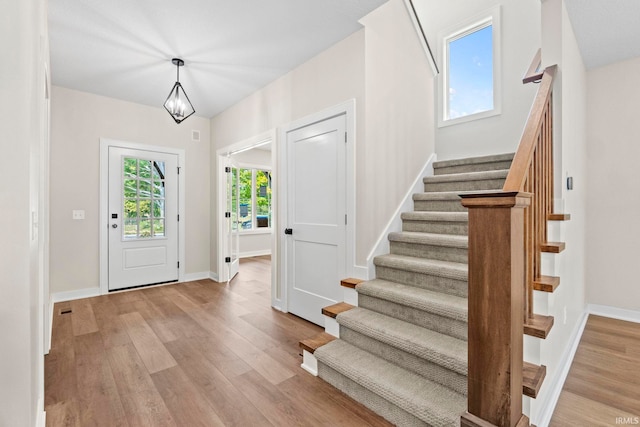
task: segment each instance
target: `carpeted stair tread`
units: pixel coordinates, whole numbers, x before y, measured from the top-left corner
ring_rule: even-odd
[[[411,211],[409,212],[404,212],[400,215],[402,220],[415,221],[427,221],[450,222],[468,222],[468,212],[439,212],[417,211]]]
[[[315,355],[319,362],[319,371],[321,378],[323,364],[356,383],[360,385],[428,424],[435,426],[458,426],[461,413],[465,410],[467,402],[466,397],[457,393],[452,390],[414,374],[347,343],[342,340],[335,340],[315,351]],[[366,407],[368,402],[362,402]]]
[[[443,201],[460,200],[460,195],[465,194],[475,194],[492,193],[497,190],[471,190],[469,191],[450,191],[434,192],[414,193],[412,197],[414,201]]]
[[[446,335],[366,309],[357,307],[338,315],[336,319],[341,326],[355,331],[379,341],[463,375],[467,375],[467,342],[450,336]]]
[[[397,242],[417,244],[461,248],[468,249],[468,237],[466,236],[442,234],[415,232],[391,232],[388,236],[389,242]]]
[[[380,279],[374,279],[360,284],[356,287],[357,293],[396,303],[405,306],[414,308],[448,318],[465,322],[467,321],[468,305],[468,299],[450,295]]]
[[[516,153],[505,153],[496,155],[473,157],[467,158],[438,161],[434,162],[433,169],[476,164],[512,161]]]
[[[492,171],[485,171],[475,172],[457,173],[438,175],[423,177],[423,184],[436,183],[455,182],[470,181],[491,180],[506,179],[509,170],[496,170]]]
[[[374,258],[374,264],[377,266],[403,270],[415,273],[425,274],[463,281],[467,281],[468,277],[468,265],[454,262],[427,259],[393,254],[385,254]]]

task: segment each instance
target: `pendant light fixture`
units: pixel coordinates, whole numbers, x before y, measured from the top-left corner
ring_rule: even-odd
[[[184,60],[177,58],[173,58],[172,62],[177,68],[177,77],[176,82],[170,92],[164,104],[164,108],[167,110],[174,120],[178,124],[196,112],[192,105],[182,86],[179,81],[179,70],[181,66],[184,66]]]

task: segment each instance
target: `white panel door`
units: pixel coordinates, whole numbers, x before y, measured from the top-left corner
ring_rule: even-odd
[[[178,281],[178,155],[151,151],[109,147],[109,154],[109,280],[109,291],[114,290],[146,285]]]
[[[320,325],[324,323],[321,309],[344,299],[340,283],[346,272],[346,255],[345,251],[346,237],[346,170],[345,115],[340,115],[287,133],[288,176],[287,181],[288,227],[286,231],[288,306],[290,312]]]

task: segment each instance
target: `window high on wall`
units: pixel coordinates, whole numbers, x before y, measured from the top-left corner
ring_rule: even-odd
[[[440,34],[441,62],[443,66],[439,88],[439,127],[496,115],[501,112],[500,103],[500,8],[496,7],[490,11],[466,21],[445,32]]]

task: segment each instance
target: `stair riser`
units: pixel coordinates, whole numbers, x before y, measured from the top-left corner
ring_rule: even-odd
[[[505,170],[510,169],[511,161],[498,161],[500,162],[481,163],[479,164],[463,165],[444,167],[439,167],[436,165],[434,165],[434,175],[441,175],[457,173],[464,173],[477,172],[499,170]]]
[[[468,250],[465,248],[460,248],[440,246],[428,245],[416,243],[411,243],[392,241],[390,244],[390,250],[392,254],[404,255],[413,257],[464,263],[468,263]]]
[[[403,305],[372,296],[359,294],[358,299],[359,307],[368,309],[383,314],[444,334],[467,341],[468,326],[467,322],[453,319],[426,311]]]
[[[431,200],[427,201],[423,200],[414,200],[414,210],[417,211],[440,212],[465,212],[468,210],[462,206],[461,202],[458,198],[458,200]]]
[[[468,289],[467,280],[463,281],[426,274],[402,270],[381,266],[376,266],[376,277],[383,280],[394,281],[398,283],[421,288],[452,295],[463,297],[467,297],[468,293]]]
[[[427,177],[424,184],[424,191],[427,192],[464,191],[485,190],[493,190],[502,189],[505,179],[476,180],[472,181],[435,182],[430,182]]]
[[[353,345],[403,368],[422,376],[427,379],[436,382],[461,394],[466,395],[467,391],[467,377],[437,364],[401,350],[385,343],[380,342],[363,334],[342,326],[341,325],[340,332],[341,339]]]
[[[402,231],[415,232],[420,232],[442,234],[464,235],[468,235],[468,222],[445,222],[425,221],[403,220]]]
[[[419,419],[385,399],[370,391],[333,369],[321,362],[318,362],[318,376],[353,399],[361,403],[365,406],[383,417],[390,422],[395,425],[411,427],[429,427],[428,424]]]

